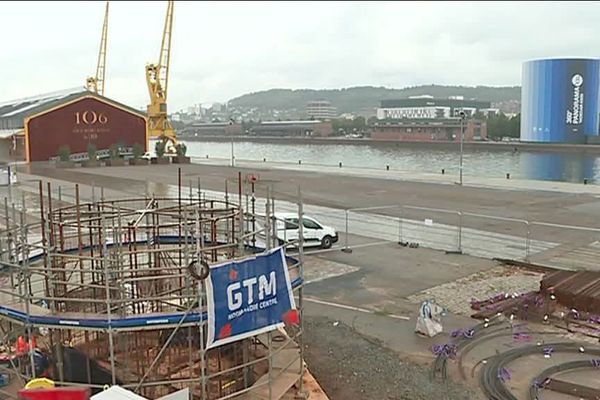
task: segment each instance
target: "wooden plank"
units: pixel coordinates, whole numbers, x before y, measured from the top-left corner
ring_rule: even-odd
[[[267,384],[250,391],[250,393],[253,399],[262,399],[266,400],[273,399],[279,399],[285,395],[294,385],[294,384],[299,381],[300,376],[296,373],[284,372],[271,382],[271,392],[269,392],[269,385]],[[264,381],[268,381],[268,374],[265,374],[257,383],[261,382],[262,378],[267,377]],[[279,371],[275,370],[274,372],[276,375]],[[269,397],[269,393],[271,393],[271,397]]]
[[[557,379],[551,379],[544,387],[545,390],[551,390],[556,392],[570,395],[581,399],[592,400],[596,400],[600,399],[600,389],[596,388],[593,388]]]

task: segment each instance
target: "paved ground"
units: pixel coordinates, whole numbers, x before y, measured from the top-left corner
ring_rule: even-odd
[[[580,193],[573,190],[573,184],[556,183],[563,192],[536,190],[545,187],[543,182],[527,182],[532,190],[512,189],[497,189],[404,181],[304,171],[241,169],[207,165],[183,165],[182,170],[182,185],[196,187],[199,180],[203,190],[224,191],[227,180],[228,192],[236,193],[238,188],[237,177],[240,170],[243,177],[252,172],[259,172],[261,184],[256,186],[256,196],[265,197],[267,185],[274,192],[280,204],[282,199],[295,201],[300,186],[305,204],[320,217],[326,216],[328,223],[344,228],[344,210],[351,208],[370,208],[349,212],[350,233],[388,240],[402,235],[404,241],[414,241],[430,247],[447,250],[456,250],[461,246],[464,253],[479,256],[524,259],[528,257],[536,262],[568,268],[593,268],[598,266],[592,261],[600,257],[600,247],[589,246],[600,239],[600,231],[595,222],[600,216],[600,201],[593,185],[586,185],[590,193]],[[43,176],[96,186],[96,196],[100,197],[98,187],[111,187],[134,195],[148,191],[157,195],[176,194],[177,174],[178,166],[115,167],[71,170],[59,170],[40,164],[25,169]],[[365,214],[375,227],[366,235],[364,224]],[[586,253],[587,261],[578,263],[572,262],[580,252]],[[565,227],[565,225],[590,227],[586,230]],[[522,219],[547,223],[542,225],[533,222],[528,226]],[[189,191],[185,187],[182,191],[184,196]],[[373,211],[372,207],[387,207]],[[462,218],[455,210],[463,211]],[[26,179],[35,175],[21,175]],[[398,220],[404,221],[399,228]],[[506,217],[517,219],[508,221]]]
[[[236,193],[238,170],[244,175],[254,172],[259,174],[261,182],[270,184],[278,194],[296,197],[298,187],[302,187],[302,196],[306,203],[344,209],[349,208],[398,205],[408,205],[466,211],[475,213],[557,223],[589,225],[591,216],[600,216],[600,186],[586,185],[594,190],[587,193],[572,193],[566,189],[562,192],[546,192],[538,180],[526,187],[515,189],[515,185],[498,189],[405,181],[392,181],[376,177],[346,176],[310,171],[296,171],[250,168],[236,168],[195,164],[182,166],[182,182],[185,186],[191,182],[195,188],[199,178],[204,189],[223,191],[227,178],[230,191]],[[41,175],[86,184],[94,182],[96,186],[117,187],[131,191],[143,190],[146,180],[156,183],[154,190],[160,191],[160,184],[177,184],[177,165],[159,166],[115,167],[66,170],[45,167],[41,164],[25,169],[27,165],[19,168]],[[264,195],[264,185],[256,187],[258,195]]]
[[[351,254],[338,251],[323,254],[317,257],[360,268],[359,270],[339,277],[334,280],[326,280],[308,285],[304,294],[334,302],[373,309],[387,313],[413,316],[418,307],[405,301],[408,296],[428,288],[482,271],[493,268],[496,264],[492,261],[442,252],[423,248],[415,249],[400,246],[394,243],[355,248]]]
[[[476,322],[454,313],[444,319],[445,334],[432,339],[417,337],[414,332],[417,304],[409,300],[409,296],[478,273],[484,273],[498,266],[488,259],[456,254],[421,247],[417,249],[400,246],[392,241],[382,242],[383,223],[376,219],[370,235],[350,235],[353,253],[342,253],[340,244],[330,251],[308,256],[306,265],[310,282],[305,289],[305,308],[309,357],[316,357],[310,365],[332,399],[354,398],[347,393],[371,392],[372,388],[369,378],[378,375],[372,382],[382,389],[373,396],[360,398],[462,398],[459,389],[422,384],[426,370],[421,366],[431,361],[431,345],[448,341],[448,333],[454,329],[473,326]],[[395,204],[407,204],[445,209],[460,208],[469,212],[532,218],[557,223],[594,225],[594,216],[600,215],[599,201],[594,195],[540,191],[503,190],[327,175],[311,172],[298,173],[280,170],[260,172],[262,181],[271,182],[278,195],[292,201],[299,185],[306,203],[325,216],[340,208],[361,207]],[[72,170],[56,170],[35,166],[32,171],[63,187],[63,196],[69,197],[74,183],[80,183],[82,198],[90,199],[93,185],[95,198],[100,198],[100,186],[105,187],[104,197],[141,195],[148,190],[159,195],[173,194],[173,187],[177,182],[177,166],[124,167]],[[535,240],[553,245],[540,249],[536,258],[554,250],[553,257],[559,257],[568,251],[564,246],[582,243],[589,245],[596,239],[587,232],[566,233],[553,227],[537,227]],[[226,178],[235,178],[236,170],[221,167],[192,165],[183,167],[183,182],[196,182],[199,177],[203,188],[222,192]],[[487,234],[479,239],[483,247],[497,246],[502,234],[515,236],[518,229],[503,221],[484,220],[473,217],[466,223],[476,236],[481,232]],[[350,356],[353,365],[365,361],[363,365],[343,376],[340,381],[326,370],[318,371],[320,360],[334,372]],[[29,184],[29,198],[35,203],[35,184],[32,180]],[[235,190],[237,183],[230,179],[228,186]],[[413,387],[408,383],[397,387],[395,382],[414,382]],[[421,220],[424,216],[416,213],[410,216]],[[440,225],[450,221],[440,216]],[[22,175],[31,180],[38,178],[32,175]],[[265,194],[261,187],[260,196]]]
[[[397,354],[391,351],[386,351],[377,340],[363,336],[350,326],[325,317],[308,317],[305,322],[306,334],[305,358],[323,389],[330,399],[398,400],[424,400],[437,399],[441,400],[476,399],[477,394],[458,384],[433,384],[429,378],[429,369],[425,366],[403,359]]]
[[[315,164],[268,161],[264,162],[248,160],[236,160],[236,167],[248,169],[271,169],[301,172],[316,172],[347,176],[354,176],[410,182],[417,182],[454,185],[458,182],[459,178],[456,171],[448,171],[436,173],[422,173],[397,170],[385,170],[383,164],[381,169],[344,166],[342,167],[336,166],[334,160],[326,160],[321,164]],[[566,182],[517,179],[507,179],[505,175],[499,170],[498,175],[504,175],[503,177],[482,177],[467,175],[463,175],[463,185],[469,187],[524,190],[528,191],[533,189],[556,192],[585,193],[600,194],[600,185]],[[222,166],[229,167],[231,163],[230,159],[207,159],[196,156],[193,161],[204,165]]]

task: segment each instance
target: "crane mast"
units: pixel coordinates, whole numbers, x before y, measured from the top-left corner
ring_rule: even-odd
[[[150,99],[150,103],[147,108],[148,118],[148,136],[151,138],[160,138],[166,144],[170,142],[171,146],[167,148],[167,152],[173,152],[176,141],[176,135],[167,115],[167,101],[169,72],[170,54],[172,31],[174,1],[168,1],[167,11],[158,63],[154,63],[146,65],[146,78]]]
[[[108,20],[109,10],[109,1],[107,1],[105,8],[104,21],[103,25],[98,59],[95,76],[86,78],[86,86],[89,90],[104,96],[105,84],[106,53],[107,43]]]

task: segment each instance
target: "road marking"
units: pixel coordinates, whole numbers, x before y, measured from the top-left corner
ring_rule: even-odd
[[[371,314],[376,314],[375,311],[358,307],[346,305],[343,304],[330,302],[313,298],[307,297],[305,296],[302,300],[328,306],[339,308]],[[380,314],[386,316],[392,318],[403,320],[410,320],[410,317],[398,315],[390,314]]]

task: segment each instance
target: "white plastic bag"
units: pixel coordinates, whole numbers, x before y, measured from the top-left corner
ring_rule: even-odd
[[[434,300],[426,300],[421,304],[418,318],[415,330],[418,333],[425,335],[429,337],[433,337],[443,331],[443,327],[441,323],[441,317],[444,312],[443,308],[436,304]]]

